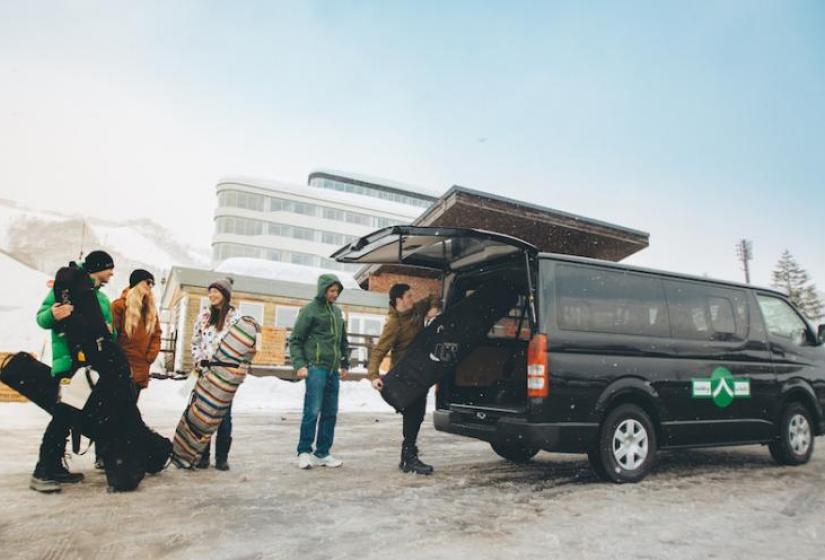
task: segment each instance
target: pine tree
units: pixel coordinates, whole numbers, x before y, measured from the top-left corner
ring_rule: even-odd
[[[785,292],[789,298],[807,318],[813,321],[820,319],[825,315],[823,303],[819,296],[815,286],[806,271],[800,267],[789,251],[785,249],[772,274],[773,286]]]

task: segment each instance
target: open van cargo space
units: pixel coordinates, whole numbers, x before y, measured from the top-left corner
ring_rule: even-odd
[[[528,284],[523,263],[518,262],[452,279],[448,292],[448,308],[472,293],[477,286],[490,282],[504,284],[519,294],[516,305],[495,323],[483,343],[474,348],[455,368],[447,377],[443,394],[447,405],[456,410],[464,410],[468,407],[479,409],[497,409],[514,412],[526,409],[527,401],[527,351],[531,330],[527,301]]]

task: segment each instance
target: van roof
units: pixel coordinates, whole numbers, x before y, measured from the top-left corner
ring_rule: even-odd
[[[753,289],[778,295],[787,299],[787,295],[776,289],[724,280],[679,273],[631,265],[598,259],[563,254],[551,253],[540,253],[538,258],[555,260],[583,264],[596,265],[609,268],[659,275],[671,278],[682,279],[745,289]]]

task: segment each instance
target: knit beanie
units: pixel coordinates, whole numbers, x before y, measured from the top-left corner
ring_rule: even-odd
[[[141,282],[147,280],[151,280],[154,284],[155,280],[154,277],[151,273],[146,270],[142,269],[136,269],[130,274],[129,281],[129,289],[134,287]]]
[[[84,262],[84,268],[87,273],[93,273],[115,268],[114,267],[114,262],[112,257],[104,251],[100,250],[95,250],[88,254]]]
[[[209,285],[208,289],[216,289],[222,293],[227,301],[231,300],[233,281],[232,277],[225,277],[215,281]]]

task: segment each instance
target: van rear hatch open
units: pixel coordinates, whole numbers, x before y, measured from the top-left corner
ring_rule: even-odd
[[[492,326],[485,341],[473,349],[439,385],[438,408],[447,408],[458,414],[493,419],[500,415],[521,413],[527,410],[527,365],[528,343],[536,330],[535,293],[536,260],[538,251],[533,245],[511,236],[476,229],[406,226],[395,226],[379,230],[344,247],[331,255],[335,260],[346,263],[404,265],[437,271],[442,274],[444,290],[442,297],[445,312],[486,283],[505,284],[517,294],[515,305]]]
[[[475,229],[407,226],[393,226],[378,230],[336,251],[331,257],[338,262],[364,264],[398,264],[449,272],[496,261],[520,254],[537,255],[537,248],[524,241],[507,235]]]

